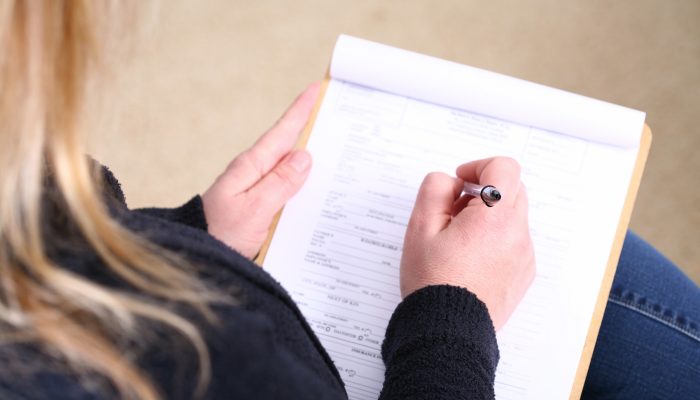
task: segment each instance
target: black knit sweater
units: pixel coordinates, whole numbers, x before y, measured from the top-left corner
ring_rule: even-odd
[[[117,180],[105,169],[106,190],[112,211],[124,226],[163,247],[184,256],[200,268],[200,276],[213,287],[233,295],[236,304],[214,306],[219,322],[214,324],[205,321],[191,310],[179,310],[198,324],[211,353],[211,377],[204,397],[215,399],[343,399],[348,397],[336,368],[287,292],[264,270],[208,234],[201,199],[197,196],[179,208],[128,210]],[[493,387],[498,351],[493,326],[484,304],[465,289],[448,286],[432,286],[417,291],[403,300],[394,312],[381,350],[387,371],[380,399],[494,399]],[[41,399],[93,399],[114,397],[114,389],[100,377],[67,371],[51,352],[30,343],[5,344],[0,349],[0,398]],[[193,398],[198,369],[195,354],[185,340],[159,326],[152,326],[142,330],[146,345],[118,344],[160,388],[164,399]],[[52,248],[52,257],[65,268],[114,289],[139,293],[107,272],[102,262],[82,242],[60,216],[60,208],[49,208],[49,232],[62,237]]]

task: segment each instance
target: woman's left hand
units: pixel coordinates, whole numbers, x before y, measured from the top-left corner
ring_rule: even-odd
[[[309,174],[311,166],[311,156],[306,150],[293,150],[299,136],[309,118],[319,93],[320,85],[315,83],[305,90],[295,101],[280,120],[249,149],[237,156],[202,196],[204,209],[209,233],[241,253],[251,259],[257,254],[266,238],[274,216],[301,187]]]

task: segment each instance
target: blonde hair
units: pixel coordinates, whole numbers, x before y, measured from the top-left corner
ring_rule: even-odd
[[[114,4],[108,1],[82,0],[5,0],[0,3],[0,151],[0,334],[0,346],[15,341],[30,341],[50,355],[56,355],[70,371],[88,371],[106,377],[122,398],[155,399],[160,397],[159,390],[120,349],[116,342],[140,341],[139,329],[144,322],[156,322],[185,337],[195,350],[199,360],[198,394],[202,394],[210,374],[209,353],[197,326],[165,304],[185,305],[198,310],[211,320],[210,302],[221,300],[207,289],[184,260],[159,248],[124,228],[111,217],[102,199],[96,173],[87,162],[83,140],[85,101],[93,74],[99,64],[104,31],[101,23],[108,20]],[[138,296],[94,282],[56,264],[46,253],[53,238],[44,234],[42,204],[47,194],[47,180],[55,187],[66,214],[86,244],[98,255],[109,272],[143,295]]]

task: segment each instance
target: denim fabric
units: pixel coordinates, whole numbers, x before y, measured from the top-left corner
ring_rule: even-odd
[[[632,233],[628,233],[626,238],[583,391],[582,399],[700,399],[700,288],[686,277],[679,269],[648,244]]]

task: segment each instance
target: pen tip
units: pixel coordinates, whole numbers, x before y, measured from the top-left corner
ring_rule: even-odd
[[[501,199],[501,195],[499,191],[498,190],[494,190],[491,192],[491,196],[496,200],[500,200]]]

